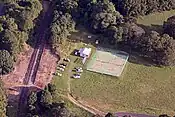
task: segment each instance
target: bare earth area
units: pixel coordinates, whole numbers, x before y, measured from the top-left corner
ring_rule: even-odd
[[[4,75],[2,78],[2,80],[4,83],[4,85],[7,90],[7,94],[9,95],[18,95],[20,91],[20,86],[23,85],[23,81],[25,77],[26,71],[27,73],[26,69],[27,70],[31,55],[33,51],[33,48],[32,48],[27,45],[25,45],[25,50],[18,55],[18,59],[16,63],[15,64],[15,70],[9,74],[8,75]],[[16,90],[11,90],[14,89]],[[10,98],[12,96],[9,97]],[[14,100],[16,100],[15,98]],[[14,97],[16,96],[13,96]]]
[[[41,59],[39,68],[36,76],[35,85],[41,88],[42,88],[46,87],[44,86],[51,82],[53,76],[52,75],[55,71],[57,58],[51,53],[49,47],[46,46],[45,48]]]

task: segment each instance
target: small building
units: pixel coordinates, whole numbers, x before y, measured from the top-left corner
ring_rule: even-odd
[[[86,58],[90,58],[89,57],[91,53],[91,48],[80,48],[78,52],[80,55],[80,57]]]

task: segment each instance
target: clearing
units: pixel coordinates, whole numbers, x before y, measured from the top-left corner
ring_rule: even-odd
[[[166,113],[172,116],[175,112],[175,104],[171,102],[175,102],[175,67],[164,67],[160,68],[153,65],[147,61],[133,53],[129,58],[128,62],[126,63],[126,67],[121,77],[119,78],[92,72],[86,70],[86,65],[84,66],[79,62],[75,62],[75,60],[81,61],[81,59],[71,54],[70,56],[71,62],[64,73],[62,77],[54,76],[53,83],[57,85],[58,90],[59,88],[59,93],[66,94],[70,90],[72,95],[78,100],[83,101],[92,106],[100,110],[107,112],[109,111],[114,112],[118,111],[127,112],[132,112],[150,114],[155,115],[159,115],[163,113]],[[141,18],[143,19],[138,19],[138,23],[147,30],[155,30],[161,32],[163,27],[159,26],[169,17],[173,15],[174,11],[168,11],[170,12],[159,13],[154,14]],[[94,50],[95,48],[90,41],[86,41],[87,39],[87,35],[92,35],[85,30],[80,28],[78,32],[72,35],[72,39],[84,41],[83,42],[77,41],[72,43],[72,48],[68,50],[72,53],[74,49],[78,49],[81,47],[90,47]],[[82,74],[80,79],[70,79],[70,78],[74,72],[72,72],[73,68],[78,66],[83,67],[84,71]],[[96,36],[93,35],[92,38],[96,39]],[[68,81],[70,81],[70,88],[68,82]]]

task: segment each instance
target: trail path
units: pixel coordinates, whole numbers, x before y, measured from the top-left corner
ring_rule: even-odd
[[[70,93],[71,93],[71,89],[70,86],[71,88],[70,84],[71,85],[70,81],[71,83],[70,78],[68,78],[68,82],[67,83],[68,87],[68,91],[67,96],[63,96],[62,94],[62,96],[68,99],[73,103],[79,107],[82,108],[87,111],[95,115],[99,115],[103,117],[105,116],[105,112],[103,112],[87,104],[86,104],[83,102],[79,100],[78,101],[75,99],[74,98]]]

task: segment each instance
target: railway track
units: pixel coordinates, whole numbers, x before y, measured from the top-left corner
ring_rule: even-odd
[[[52,10],[51,8],[53,7],[50,7],[45,13],[43,10],[43,18],[41,19],[40,26],[39,26],[37,39],[34,51],[33,52],[28,66],[27,71],[25,75],[25,78],[23,82],[24,85],[29,85],[34,84],[36,76],[39,66],[42,55],[45,45],[46,40],[45,39],[45,35],[46,37],[45,31],[49,26],[50,23],[49,14],[51,14]],[[22,87],[21,89],[19,101],[18,108],[17,117],[24,117],[24,115],[22,115],[22,114],[27,103],[27,98],[30,87]]]

